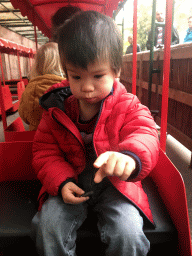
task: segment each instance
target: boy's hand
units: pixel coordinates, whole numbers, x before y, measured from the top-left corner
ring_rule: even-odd
[[[84,195],[84,191],[80,188],[74,183],[72,182],[68,182],[62,189],[61,191],[62,197],[65,203],[70,204],[79,204],[84,202],[88,200],[90,198],[88,197],[80,197],[83,193]]]
[[[121,153],[111,151],[107,151],[99,156],[94,163],[94,167],[100,169],[96,172],[94,180],[95,183],[99,183],[107,176],[116,176],[120,178],[120,179],[124,181],[128,179],[131,174],[136,167],[136,163],[134,159],[131,157],[127,155],[125,155]]]

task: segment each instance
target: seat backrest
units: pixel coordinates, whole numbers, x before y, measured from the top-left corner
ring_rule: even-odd
[[[7,128],[4,133],[5,133],[5,140],[6,142],[21,141],[27,142],[28,140],[28,142],[33,141],[34,136],[36,131],[11,131],[7,131]]]
[[[23,81],[21,81],[17,83],[17,90],[18,98],[20,101],[23,91],[24,93],[25,87],[25,85]]]
[[[25,129],[21,118],[19,117],[15,119],[14,122],[11,123],[6,129],[6,131],[25,131]]]
[[[22,78],[22,80],[24,84],[25,88],[28,83],[28,78]]]
[[[29,141],[33,141],[34,137],[36,131],[25,131],[25,127],[24,127],[22,119],[19,116],[17,119],[6,128],[4,132],[5,136],[5,140],[6,142],[21,141],[25,141],[23,142]]]
[[[25,180],[29,180],[36,179],[36,176],[32,167],[32,146],[33,142],[2,142],[0,145],[0,182],[4,181]]]
[[[6,111],[11,108],[13,104],[12,103],[12,98],[11,93],[9,87],[10,86],[4,86],[6,87],[2,87],[3,98],[5,107],[5,111]],[[1,113],[1,108],[0,110],[0,115]]]
[[[151,174],[151,176],[165,205],[174,224],[178,232],[179,248],[181,255],[190,256],[192,255],[191,244],[190,231],[188,211],[186,195],[185,186],[181,175],[179,172],[162,150],[161,149],[158,162]]]

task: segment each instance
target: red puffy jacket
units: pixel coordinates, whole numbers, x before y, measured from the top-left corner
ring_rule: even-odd
[[[93,144],[97,156],[107,151],[113,151],[126,153],[135,157],[140,166],[140,170],[136,178],[130,181],[122,181],[117,177],[108,177],[114,186],[134,204],[138,207],[151,222],[153,221],[147,197],[141,185],[141,180],[145,178],[155,166],[158,160],[159,146],[159,142],[155,123],[147,107],[143,106],[139,101],[137,97],[131,94],[127,93],[125,87],[115,79],[112,92],[104,99],[101,106],[98,120],[96,124],[93,136]],[[57,196],[59,187],[66,179],[71,178],[78,179],[78,175],[85,169],[85,146],[79,131],[72,121],[65,113],[64,102],[71,94],[68,81],[64,81],[60,84],[57,84],[51,87],[47,93],[40,99],[40,105],[45,109],[39,126],[34,139],[33,152],[33,164],[38,178],[41,182],[43,186],[40,192],[39,198],[41,199],[47,193],[53,196]],[[76,100],[72,95],[69,100]]]

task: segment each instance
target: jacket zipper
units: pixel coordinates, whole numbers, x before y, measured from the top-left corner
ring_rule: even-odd
[[[93,134],[93,139],[94,137],[95,130],[102,112],[103,106],[105,99],[103,99],[101,103],[99,114],[95,125],[94,127]],[[93,190],[93,187],[95,183],[94,182],[95,175],[97,171],[97,170],[95,167],[94,170],[92,173],[90,181],[90,189]],[[60,125],[65,128],[75,137],[75,136],[70,130],[57,120],[57,118],[52,114],[53,119]],[[85,167],[86,165],[86,151],[84,146],[83,148],[83,146],[77,138],[76,138],[80,144],[83,149],[85,158]],[[94,145],[93,141],[92,139],[92,144],[94,151],[96,159],[97,159],[98,156],[97,155]],[[107,97],[113,93],[113,89],[108,96]],[[91,192],[92,194],[92,191],[88,191]]]
[[[93,143],[94,139],[94,135],[96,127],[98,123],[99,119],[100,118],[103,107],[104,101],[106,99],[103,99],[101,104],[99,113],[96,123],[94,127],[93,134],[92,147],[93,147],[96,159],[97,159],[98,155],[97,155],[94,145],[94,141]],[[95,183],[94,181],[95,175],[97,171],[97,170],[94,166],[94,171],[92,172],[90,184],[91,190],[92,190]]]

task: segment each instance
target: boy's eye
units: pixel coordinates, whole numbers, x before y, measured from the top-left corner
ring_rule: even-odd
[[[72,76],[73,79],[78,80],[80,79],[80,76]]]
[[[101,74],[103,75],[95,75],[94,78],[99,79],[103,77],[105,75]]]

